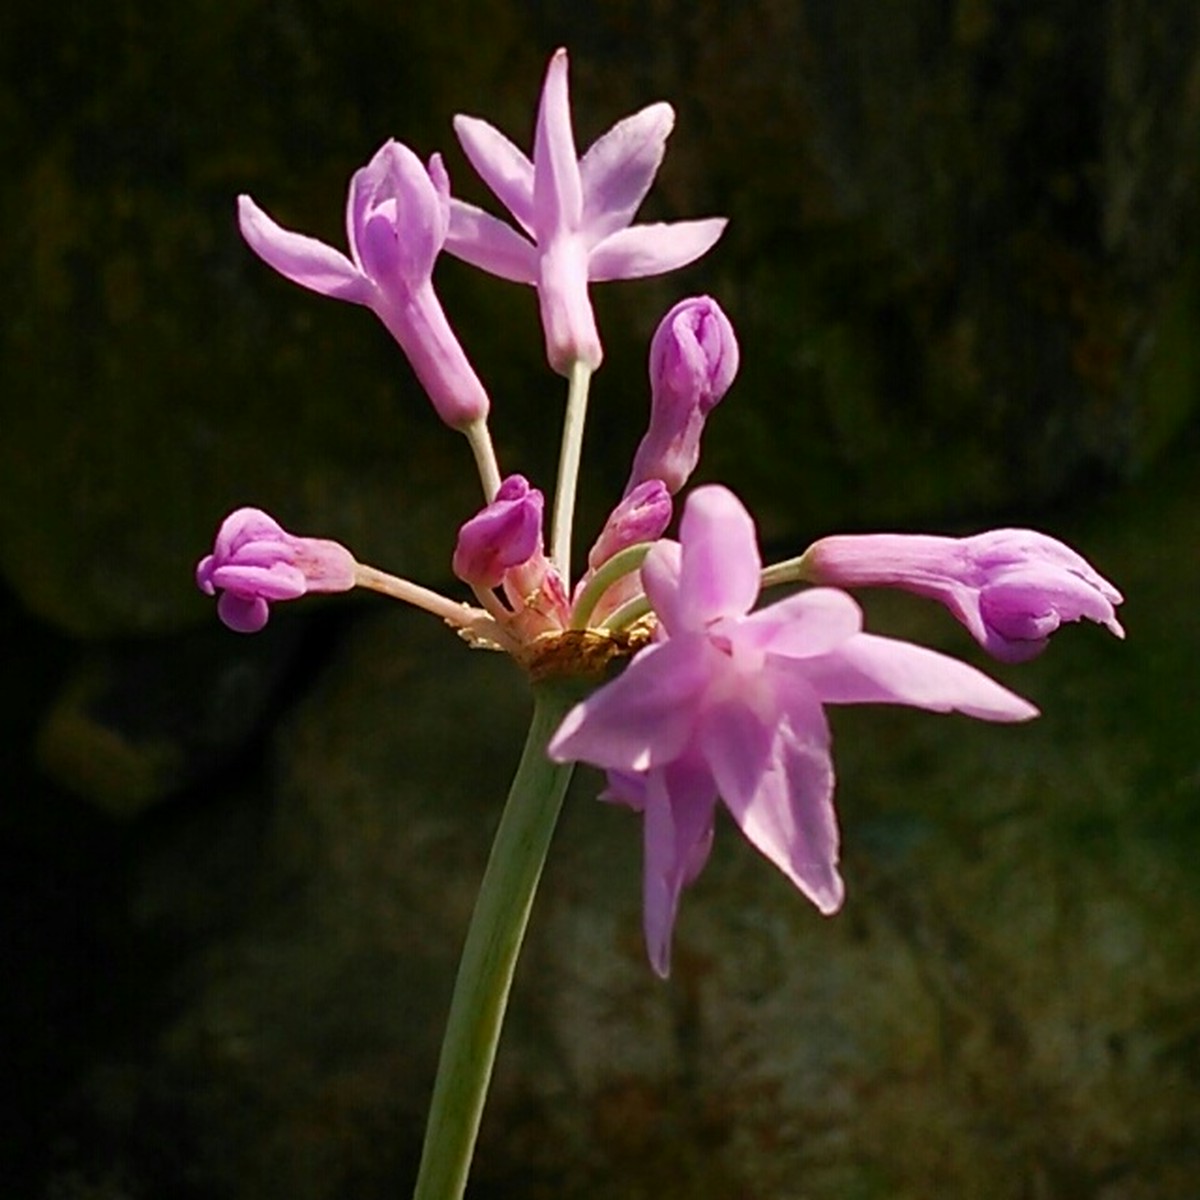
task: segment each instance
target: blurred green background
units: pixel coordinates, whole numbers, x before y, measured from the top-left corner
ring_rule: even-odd
[[[835,713],[848,906],[824,921],[726,827],[712,865],[684,901],[672,981],[654,980],[639,944],[639,823],[593,800],[596,779],[583,776],[569,805],[523,963],[472,1196],[1188,1200],[1200,1192],[1199,779],[1193,666],[1200,652],[1196,403],[1200,390],[1200,12],[1192,0],[610,0],[606,3],[331,0],[16,3],[0,14],[0,298],[0,630],[6,674],[0,819],[4,1153],[12,1195],[61,1200],[403,1196],[411,1178],[456,954],[526,712],[521,680],[506,663],[468,652],[427,618],[352,598],[280,610],[256,639],[227,633],[190,578],[222,515],[242,503],[268,508],[288,529],[342,539],[364,560],[447,589],[453,533],[478,502],[466,447],[435,420],[394,344],[368,313],[305,293],[275,276],[240,243],[232,201],[245,190],[284,224],[342,246],[346,182],[387,136],[445,156],[456,192],[492,207],[449,130],[454,112],[483,115],[527,147],[547,55],[567,44],[579,146],[647,102],[670,99],[679,117],[645,220],[728,214],[730,230],[704,261],[669,277],[593,289],[607,358],[594,383],[579,528],[586,538],[618,495],[646,417],[645,345],[662,311],[690,292],[716,295],[739,330],[743,373],[710,422],[700,473],[742,494],[780,557],[826,531],[1032,525],[1069,540],[1127,593],[1125,645],[1094,628],[1064,630],[1044,659],[996,674],[1044,708],[1033,726],[1005,730],[907,712]],[[492,396],[501,463],[550,487],[564,387],[545,369],[533,295],[445,260],[437,271],[443,301]],[[950,618],[902,598],[869,597],[871,624],[982,661]]]

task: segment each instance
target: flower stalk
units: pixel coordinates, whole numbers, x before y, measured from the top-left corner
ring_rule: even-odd
[[[590,380],[592,368],[578,359],[571,367],[568,395],[563,427],[559,466],[556,487],[551,542],[551,559],[565,585],[569,587],[572,531],[574,510]]]
[[[546,856],[574,764],[556,764],[547,759],[546,746],[575,698],[569,687],[558,681],[534,687],[534,710],[527,739],[496,834],[466,938],[441,1052],[413,1200],[460,1200],[464,1193],[518,956]]]

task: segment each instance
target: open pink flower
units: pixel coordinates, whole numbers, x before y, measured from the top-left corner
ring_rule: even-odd
[[[341,592],[355,587],[356,561],[347,549],[334,541],[290,535],[269,514],[254,508],[241,508],[230,514],[219,528],[212,553],[201,560],[196,569],[196,583],[208,596],[221,592],[217,611],[222,621],[236,632],[257,632],[268,622],[270,602],[296,599],[310,592]]]
[[[644,820],[644,927],[651,965],[661,975],[668,973],[671,936],[682,888],[695,877],[706,861],[718,797],[749,841],[826,914],[842,904],[843,884],[837,869],[838,831],[832,800],[834,777],[824,704],[899,703],[944,713],[954,710],[988,721],[1022,721],[1037,714],[1033,706],[966,664],[914,644],[863,633],[860,607],[846,593],[825,587],[802,592],[754,613],[762,571],[753,520],[734,495],[718,485],[693,491],[685,506],[679,543],[658,542],[642,566],[642,580],[660,622],[660,641],[636,655],[624,673],[570,710],[549,746],[555,761],[583,760],[608,771],[609,796],[642,812]]]
[[[842,586],[895,586],[942,602],[992,656],[1008,662],[1026,661],[1040,653],[1061,623],[1088,619],[1103,625],[1119,638],[1125,635],[1114,608],[1124,600],[1120,592],[1074,550],[1052,537],[1026,529],[999,529],[964,538],[888,534],[832,536],[817,542],[803,555],[804,577],[814,582]]]
[[[442,421],[460,430],[486,418],[490,401],[446,318],[432,285],[433,264],[445,241],[449,222],[449,181],[439,156],[433,156],[427,169],[409,148],[390,140],[352,177],[347,204],[346,222],[351,258],[316,239],[281,228],[247,195],[238,196],[239,227],[249,246],[269,265],[290,280],[315,292],[370,307],[398,341]]]
[[[481,119],[460,115],[455,118],[455,130],[469,161],[520,226],[522,233],[473,205],[453,200],[447,251],[499,277],[537,286],[549,364],[564,375],[577,360],[595,369],[601,362],[602,351],[587,290],[588,282],[651,276],[686,265],[705,253],[720,236],[727,221],[718,218],[649,225],[630,224],[658,171],[675,116],[667,103],[654,104],[619,122],[578,158],[571,125],[567,52],[560,48],[550,60],[538,112],[532,161],[499,131]]]

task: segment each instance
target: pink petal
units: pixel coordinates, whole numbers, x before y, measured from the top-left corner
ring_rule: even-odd
[[[252,250],[270,266],[293,282],[324,295],[361,304],[370,304],[375,293],[372,284],[345,255],[316,239],[286,230],[277,224],[245,194],[238,197],[238,217],[241,233]]]
[[[536,248],[507,224],[473,205],[454,199],[450,205],[450,223],[444,247],[450,254],[481,269],[507,280],[532,285],[537,283],[539,260]]]
[[[683,637],[654,645],[640,652],[622,674],[570,710],[549,745],[548,754],[554,761],[582,760],[607,770],[640,772],[670,762],[682,752],[694,724],[696,705],[710,674],[712,651],[706,640]]]
[[[712,778],[702,762],[685,759],[662,770],[651,771],[647,781],[644,812],[643,926],[649,959],[655,972],[664,979],[669,974],[672,936],[682,889],[696,878],[708,859],[713,839],[716,793]]]
[[[453,121],[454,129],[464,153],[475,170],[502,203],[532,237],[534,228],[533,211],[534,167],[528,157],[495,127],[480,119],[459,114]]]
[[[233,592],[225,592],[218,598],[218,616],[226,626],[236,632],[245,633],[259,632],[265,625],[269,617],[269,604],[260,597],[245,597]]]
[[[589,277],[596,282],[645,277],[663,273],[689,264],[707,252],[720,237],[727,223],[726,218],[710,218],[669,223],[634,225],[614,232],[592,247],[589,257]]]
[[[822,703],[897,703],[939,712],[958,711],[980,719],[1004,722],[1023,721],[1038,715],[1037,708],[974,668],[954,658],[906,642],[863,633],[850,639],[825,656],[791,661],[816,692]]]
[[[571,124],[568,88],[568,60],[566,50],[559,48],[552,57],[545,78],[536,125],[534,150],[533,223],[539,245],[547,242],[553,234],[577,230],[581,222],[583,207],[580,172]]]
[[[679,604],[679,583],[682,549],[678,543],[669,539],[662,539],[651,548],[641,568],[640,577],[648,599],[662,626],[669,634],[680,634],[686,632]]]
[[[741,617],[750,611],[758,595],[761,566],[754,523],[749,513],[733,493],[718,484],[695,489],[688,497],[681,523],[680,538],[682,553],[678,598],[676,603],[683,628],[698,632],[713,620],[723,617]]]
[[[306,579],[301,569],[285,563],[277,563],[270,567],[234,564],[219,566],[209,574],[209,580],[214,587],[231,591],[247,596],[258,595],[267,600],[285,600],[296,599],[304,595],[308,589]]]
[[[826,915],[839,909],[845,892],[837,868],[839,837],[832,801],[834,778],[823,714],[811,695],[801,699],[795,721],[780,711],[772,725],[755,724],[744,711],[732,722],[733,711],[722,713],[719,720],[703,726],[703,746],[727,808],[749,841]]]
[[[674,112],[668,103],[656,103],[620,121],[593,143],[579,163],[584,197],[583,227],[593,244],[629,224],[646,195],[662,162],[666,142],[674,123]]]
[[[857,603],[846,593],[832,588],[814,588],[793,595],[751,614],[738,623],[737,639],[763,652],[788,658],[805,658],[825,654],[862,630],[862,613]]]

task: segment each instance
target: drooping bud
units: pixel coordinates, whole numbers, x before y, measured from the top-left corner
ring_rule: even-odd
[[[196,583],[208,596],[221,592],[217,611],[224,624],[238,632],[257,632],[268,622],[270,602],[296,599],[310,592],[341,592],[355,587],[356,561],[346,548],[330,540],[291,536],[269,514],[254,508],[242,508],[229,515],[219,528],[212,553],[201,560],[196,569]]]
[[[739,350],[732,326],[718,304],[708,296],[681,300],[662,320],[652,340],[649,359],[652,406],[650,425],[636,452],[626,494],[648,479],[660,479],[672,494],[679,492],[697,464],[700,450],[700,437],[708,415],[730,387],[738,369]]]

